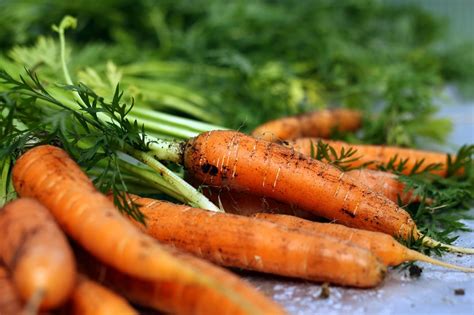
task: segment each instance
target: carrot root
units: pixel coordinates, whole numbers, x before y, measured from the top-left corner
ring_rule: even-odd
[[[409,250],[407,254],[412,260],[416,260],[421,261],[435,265],[436,265],[450,269],[462,271],[463,272],[472,273],[474,272],[474,268],[465,267],[452,264],[435,259],[418,252],[413,250]]]

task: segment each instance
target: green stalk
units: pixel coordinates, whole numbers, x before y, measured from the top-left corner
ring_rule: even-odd
[[[189,119],[168,114],[141,107],[134,107],[131,112],[131,115],[137,117],[142,118],[149,119],[153,121],[158,121],[167,123],[199,132],[199,133],[212,130],[223,130],[228,129],[224,127]]]
[[[184,141],[168,140],[158,139],[154,139],[150,141],[149,149],[150,147],[150,152],[154,158],[158,160],[162,160],[174,162],[178,164],[181,164],[183,160],[184,147],[186,142]]]
[[[11,167],[12,162],[10,157],[6,157],[2,162],[1,168],[0,189],[0,208],[7,203],[15,197],[15,191],[13,185],[11,181]]]
[[[162,175],[164,180],[180,195],[192,206],[218,212],[222,212],[222,210],[217,207],[193,187],[175,174],[154,158],[150,153],[144,152],[128,147],[124,152],[147,165]]]
[[[126,144],[124,152],[147,165],[159,173],[168,184],[169,188],[193,206],[213,211],[221,212],[222,210],[217,207],[188,183],[168,169],[163,164],[156,160],[154,156],[149,153],[138,150]],[[59,27],[55,26],[53,28],[59,33],[61,42],[61,51],[63,71],[68,84],[73,85],[72,81],[70,77],[66,62],[65,49],[64,30],[69,27],[75,27],[76,23],[75,19],[67,15],[61,22]],[[80,96],[75,92],[75,97],[80,101]],[[109,122],[112,119],[103,113],[98,113],[108,117]],[[102,119],[102,115],[98,116],[101,121]],[[156,142],[159,143],[158,139]]]
[[[155,173],[133,164],[121,160],[120,168],[126,171],[135,176],[139,176],[143,181],[148,186],[185,203],[187,203],[187,200],[183,198],[180,194],[176,194],[175,192],[163,178]]]
[[[155,121],[145,118],[135,118],[131,111],[128,116],[132,120],[136,120],[140,125],[144,125],[146,130],[162,133],[179,138],[184,139],[191,138],[197,136],[199,132],[187,130],[182,128],[171,125],[167,125],[155,122]]]

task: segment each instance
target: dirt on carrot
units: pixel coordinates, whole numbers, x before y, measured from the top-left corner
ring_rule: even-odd
[[[34,197],[47,206],[62,228],[84,248],[104,263],[134,277],[151,280],[170,281],[179,285],[190,285],[203,286],[219,292],[239,305],[243,312],[249,314],[267,314],[266,310],[260,308],[244,298],[240,293],[232,290],[229,285],[210,275],[204,274],[177,257],[175,251],[161,244],[135,227],[132,223],[119,213],[112,202],[108,198],[97,191],[90,180],[82,172],[77,164],[68,156],[66,152],[56,147],[45,145],[36,147],[28,151],[17,160],[13,169],[13,183],[19,195]]]
[[[368,189],[335,167],[310,158],[295,151],[277,144],[257,139],[237,132],[227,131],[214,131],[199,135],[188,143],[184,157],[185,168],[198,180],[206,185],[226,187],[240,191],[250,191],[254,194],[271,198],[284,203],[290,203],[304,210],[348,226],[384,232],[396,236],[407,238],[411,236],[415,225],[408,213],[383,196]]]
[[[221,265],[322,282],[329,282],[341,285],[359,287],[373,287],[381,282],[385,273],[385,267],[370,252],[345,241],[316,233],[302,233],[262,220],[225,213],[217,213],[158,200],[133,196],[132,200],[139,205],[140,209],[147,218],[145,226],[139,226],[145,231],[163,243],[171,244],[183,250]]]
[[[405,239],[419,239],[422,235],[415,223],[408,213],[386,197],[369,189],[333,166],[310,158],[293,150],[274,143],[254,138],[235,131],[211,131],[189,140],[186,145],[183,160],[185,169],[203,184],[224,187],[240,191],[250,191],[254,194],[274,199],[278,201],[288,203],[327,219],[349,226],[369,230],[382,232]],[[469,249],[443,244],[448,250],[466,253],[474,253],[474,249]],[[434,247],[442,244],[426,236],[422,240],[425,245]]]

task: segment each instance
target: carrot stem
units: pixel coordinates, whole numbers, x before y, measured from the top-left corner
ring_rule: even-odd
[[[187,201],[185,202],[192,206],[217,212],[221,212],[223,211],[213,204],[210,200],[200,193],[193,187],[181,178],[167,168],[157,160],[151,154],[134,149],[128,146],[125,150],[127,154],[128,154],[147,165],[162,175],[162,178],[174,189],[176,193],[182,196]]]
[[[426,246],[434,248],[435,247],[440,246],[446,248],[447,251],[453,252],[467,254],[474,254],[474,248],[468,248],[445,244],[441,242],[435,240],[429,237],[425,236],[423,236],[420,232],[420,236],[423,237],[423,244]]]
[[[412,250],[408,250],[407,255],[411,260],[416,260],[426,262],[431,264],[440,266],[451,269],[472,273],[474,272],[474,268],[464,267],[444,262],[430,257],[416,251]]]
[[[164,178],[153,172],[151,172],[143,168],[124,161],[120,161],[120,167],[124,170],[133,174],[134,175],[146,180],[146,184],[150,187],[154,188],[172,197],[185,203],[188,201],[181,195],[175,192],[169,184]]]
[[[207,131],[219,129],[228,129],[223,127],[210,124],[194,120],[163,113],[153,110],[145,108],[134,108],[132,115],[138,117],[156,122],[164,122],[171,125],[174,125],[180,128],[185,128],[190,130],[195,131],[195,135],[202,132]]]
[[[153,139],[150,143],[150,149],[153,155],[156,159],[161,160],[171,161],[177,163],[181,163],[183,159],[183,154],[185,141],[171,141],[159,139]]]

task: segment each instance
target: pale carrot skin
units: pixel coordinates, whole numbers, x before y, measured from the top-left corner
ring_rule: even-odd
[[[84,248],[103,262],[125,273],[138,278],[152,280],[169,281],[178,285],[201,285],[210,289],[219,291],[223,295],[241,305],[242,309],[246,310],[247,314],[269,314],[247,301],[237,292],[232,291],[226,283],[200,272],[190,265],[176,257],[176,251],[160,244],[155,240],[138,229],[132,223],[119,213],[112,202],[107,197],[96,190],[92,183],[65,151],[56,147],[46,145],[36,147],[28,151],[17,160],[12,173],[14,186],[19,195],[34,197],[47,206],[62,228]]]
[[[20,296],[16,290],[11,278],[10,278],[7,270],[0,262],[0,314],[5,315],[21,315],[23,311],[23,305]]]
[[[36,293],[42,296],[40,308],[44,310],[54,308],[63,304],[72,292],[76,278],[76,267],[74,257],[71,249],[64,234],[60,229],[47,209],[35,199],[23,198],[12,201],[0,211],[0,230],[2,234],[0,241],[0,257],[11,272],[13,281],[20,295],[25,302],[29,301]]]
[[[254,194],[272,198],[278,201],[289,203],[320,216],[348,226],[382,232],[407,239],[414,233],[415,238],[419,235],[414,222],[408,213],[386,197],[372,191],[335,167],[317,160],[312,159],[293,150],[274,143],[261,140],[233,131],[210,131],[190,140],[185,148],[184,159],[185,168],[198,180],[207,185],[227,187],[241,191],[250,191]]]
[[[68,311],[68,314],[73,315],[136,315],[140,314],[127,302],[127,300],[99,284],[82,276],[80,276],[72,294]]]
[[[212,314],[233,315],[248,314],[242,303],[237,303],[220,292],[198,284],[190,284],[178,283],[171,280],[160,281],[162,280],[152,281],[132,277],[117,270],[101,263],[83,250],[77,252],[80,267],[90,277],[102,283],[134,303],[172,314],[183,315],[190,314],[203,315]],[[251,303],[261,310],[261,314],[276,315],[287,314],[279,305],[267,298],[246,282],[230,272],[187,254],[179,252],[178,257],[203,274],[207,274],[227,284],[233,291],[238,292],[247,301]]]
[[[376,169],[381,165],[387,163],[396,156],[397,158],[394,164],[395,168],[403,160],[408,159],[406,166],[402,173],[409,174],[417,162],[424,160],[419,170],[430,164],[441,164],[441,168],[437,170],[433,170],[432,173],[442,176],[446,176],[447,153],[420,150],[396,147],[391,146],[373,145],[351,144],[340,141],[326,140],[322,142],[329,144],[338,152],[343,148],[346,150],[352,147],[357,150],[355,156],[360,158],[348,165],[352,167],[358,167],[366,163],[371,162],[367,167],[372,169]],[[311,155],[311,143],[315,146],[320,139],[316,138],[300,138],[292,141],[288,141],[288,145],[295,148],[299,152],[307,155]]]
[[[289,140],[304,137],[317,137],[326,138],[330,136],[332,132],[336,130],[341,131],[354,131],[360,128],[361,124],[362,116],[359,111],[340,108],[330,110],[326,109],[303,114],[295,116],[286,117],[270,121],[259,126],[252,132],[252,136],[268,141]]]
[[[217,213],[158,200],[134,196],[130,198],[140,206],[140,211],[147,217],[146,226],[140,225],[143,230],[163,243],[167,243],[198,256],[221,265],[310,280],[364,288],[377,286],[382,281],[386,268],[368,251],[350,243],[321,234],[314,233],[310,235],[289,230],[279,225],[262,220],[225,213]]]

